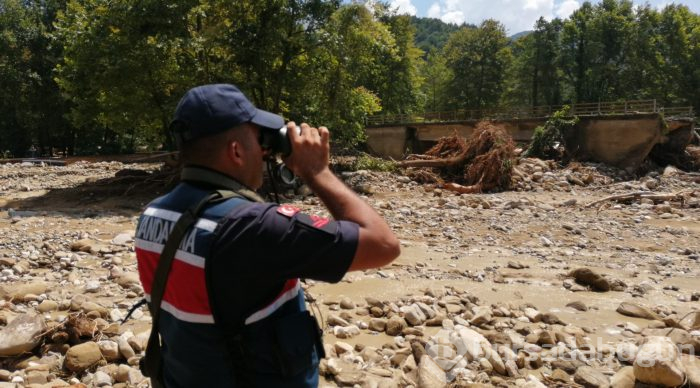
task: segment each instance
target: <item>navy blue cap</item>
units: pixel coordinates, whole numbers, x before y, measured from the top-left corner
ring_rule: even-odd
[[[279,129],[285,125],[284,119],[280,116],[267,111],[257,109],[236,86],[229,84],[212,84],[199,86],[189,90],[178,103],[170,128],[174,135],[181,141],[186,141],[224,131],[243,123],[251,122],[264,128]]]

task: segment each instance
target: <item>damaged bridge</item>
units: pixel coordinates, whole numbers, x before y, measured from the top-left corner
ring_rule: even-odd
[[[570,106],[570,113],[580,119],[572,132],[564,134],[569,144],[574,146],[569,151],[577,160],[593,160],[620,167],[637,167],[655,147],[662,148],[664,152],[682,153],[694,135],[695,114],[692,107],[680,107],[666,108],[659,106],[655,100],[629,101],[574,104]],[[486,120],[510,133],[516,142],[527,142],[532,138],[535,128],[543,124],[552,113],[562,108],[561,106],[545,106],[501,111],[493,110],[463,110],[448,112],[430,112],[419,115],[385,115],[368,117],[366,124],[367,142],[371,152],[379,156],[401,159],[409,153],[421,153],[436,143],[439,138],[456,134],[469,138],[478,122]]]

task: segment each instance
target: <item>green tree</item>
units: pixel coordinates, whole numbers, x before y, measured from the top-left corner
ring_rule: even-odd
[[[384,77],[381,83],[376,86],[377,93],[381,100],[384,111],[388,113],[410,113],[423,105],[423,97],[420,92],[423,79],[420,75],[420,67],[422,60],[423,51],[415,47],[414,43],[415,37],[415,28],[411,22],[410,17],[406,15],[387,15],[379,20],[388,28],[393,40],[395,49],[393,55],[376,58],[381,64]]]
[[[416,46],[422,50],[426,54],[434,50],[442,50],[446,43],[451,33],[457,31],[460,27],[459,25],[444,22],[439,19],[433,18],[427,18],[411,16],[411,23],[416,27],[415,42]],[[470,25],[466,25],[467,27],[476,28],[476,26]]]
[[[504,77],[505,71],[511,59],[511,55],[504,27],[498,22],[490,19],[485,21],[476,29],[463,28],[451,35],[444,49],[447,64],[454,76],[449,94],[452,107],[457,108],[472,108],[493,107],[497,105],[504,89]]]
[[[169,5],[156,1],[108,0],[70,0],[65,12],[59,14],[55,38],[64,44],[64,62],[56,67],[57,81],[71,104],[70,121],[81,133],[81,141],[77,147],[80,152],[113,152],[132,151],[139,145],[157,145],[168,127],[173,108],[186,85],[191,82],[190,69],[182,69],[178,61],[180,37],[186,35],[185,17],[191,6],[185,2]]]
[[[625,70],[621,75],[620,84],[624,86],[624,97],[630,99],[652,99],[657,98],[663,100],[667,89],[667,81],[664,72],[665,61],[660,48],[662,38],[660,30],[660,13],[648,4],[637,8],[635,15],[635,21],[629,34],[625,40],[624,49],[627,53]]]
[[[447,98],[449,85],[453,76],[450,69],[448,67],[444,56],[436,50],[432,50],[427,56],[426,60],[423,64],[421,70],[422,76],[425,81],[423,85],[423,93],[426,97],[425,104],[425,109],[434,112],[447,110],[448,102]]]
[[[665,85],[667,91],[663,99],[666,104],[689,104],[694,106],[697,111],[700,107],[700,16],[692,13],[686,6],[676,5],[669,5],[662,10],[660,17],[660,49],[664,64],[662,68],[666,76]]]
[[[63,148],[69,141],[69,129],[62,116],[65,110],[56,85],[52,80],[52,69],[61,56],[60,47],[52,46],[48,35],[51,31],[56,12],[63,6],[62,1],[29,1],[7,0],[0,7],[0,87],[0,153],[8,151],[15,156],[23,156],[31,145],[37,146],[41,154],[52,154],[54,147]]]
[[[535,31],[516,40],[511,46],[513,57],[507,72],[506,83],[503,100],[505,105],[527,106],[550,105],[557,105],[561,103],[562,97],[562,79],[559,61],[561,49],[560,41],[562,25],[562,21],[558,19],[548,22],[541,17],[535,24]]]

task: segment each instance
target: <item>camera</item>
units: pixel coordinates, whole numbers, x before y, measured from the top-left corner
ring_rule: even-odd
[[[260,143],[263,149],[269,149],[273,155],[279,155],[283,157],[290,155],[292,151],[291,144],[288,134],[288,129],[286,125],[278,129],[261,129],[260,134],[261,138]],[[300,127],[296,126],[297,135],[301,133]]]

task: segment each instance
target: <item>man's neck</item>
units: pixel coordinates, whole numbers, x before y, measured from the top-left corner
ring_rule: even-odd
[[[238,193],[253,201],[260,202],[265,201],[255,192],[241,183],[233,177],[221,171],[206,166],[194,165],[187,165],[183,167],[180,177],[182,181],[210,186],[217,189],[223,189],[233,191]]]

